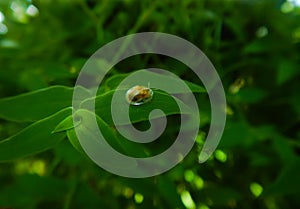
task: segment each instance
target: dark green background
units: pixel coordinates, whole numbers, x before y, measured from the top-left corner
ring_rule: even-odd
[[[300,178],[300,101],[299,97],[300,33],[300,8],[283,0],[225,0],[173,1],[127,0],[121,1],[63,0],[43,1],[1,0],[0,11],[6,16],[3,22],[8,28],[8,32],[0,35],[0,139],[14,139],[12,143],[0,143],[0,206],[21,209],[72,208],[77,209],[116,208],[171,208],[223,209],[228,208],[251,209],[255,208],[278,209],[299,208]],[[225,131],[218,149],[210,159],[202,165],[197,163],[204,137],[208,130],[210,113],[209,100],[205,93],[196,93],[199,102],[201,117],[201,127],[197,141],[193,149],[181,164],[164,174],[156,177],[141,179],[130,179],[116,176],[105,171],[98,167],[72,146],[67,139],[64,132],[50,135],[53,128],[71,112],[66,110],[41,123],[40,120],[47,116],[47,111],[54,113],[71,104],[72,88],[47,87],[58,85],[73,87],[80,69],[88,58],[99,48],[110,41],[128,34],[145,31],[164,32],[179,36],[191,42],[201,49],[213,63],[219,74],[223,83],[227,99],[227,121]],[[107,78],[146,67],[158,67],[169,70],[184,79],[199,85],[202,83],[182,64],[162,56],[149,55],[133,57],[121,62],[108,74]],[[165,150],[176,132],[178,117],[174,115],[169,117],[172,123],[157,144],[152,144],[149,150],[156,149],[151,153]],[[31,99],[18,97],[8,100],[4,98],[35,91],[46,87],[46,92],[42,92]],[[31,4],[38,8],[39,13],[33,17],[25,12]],[[133,149],[130,143],[124,144],[125,151],[136,150],[137,154],[140,149]],[[29,124],[35,128],[14,136]],[[36,149],[44,152],[19,158],[19,156],[35,153]],[[145,124],[139,123],[136,127],[145,128]],[[108,89],[102,88],[102,93]]]

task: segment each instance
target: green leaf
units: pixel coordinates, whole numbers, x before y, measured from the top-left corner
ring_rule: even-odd
[[[269,53],[273,51],[279,50],[282,46],[282,43],[281,43],[277,41],[277,43],[274,39],[266,37],[265,38],[259,39],[257,39],[247,44],[243,50],[243,53],[248,54],[256,54]]]
[[[284,83],[294,77],[298,74],[298,67],[297,63],[295,63],[289,60],[284,59],[279,62],[279,63],[277,71],[277,83],[280,85]]]
[[[78,151],[83,154],[85,154],[85,152],[82,147],[77,137],[76,133],[74,129],[69,129],[71,130],[67,130],[67,136],[70,142],[74,148]]]
[[[207,196],[211,197],[214,201],[214,205],[219,206],[219,207],[225,205],[226,203],[227,205],[230,200],[239,201],[242,197],[242,196],[239,191],[238,191],[234,188],[228,187],[224,185],[221,186],[217,184],[211,183],[210,187],[206,189],[207,195]]]
[[[287,164],[285,168],[277,179],[274,184],[273,184],[263,192],[263,195],[284,195],[293,194],[298,195],[299,193],[300,177],[299,179],[300,167],[300,157],[295,157],[294,159],[289,162],[287,162]]]
[[[267,94],[267,92],[262,89],[258,88],[242,88],[237,94],[231,95],[227,97],[230,101],[231,100],[236,103],[247,103],[251,104],[256,103],[264,99]]]
[[[294,151],[294,148],[292,143],[290,143],[294,140],[288,138],[288,137],[278,134],[274,134],[273,139],[273,146],[277,153],[282,163],[284,163],[289,162],[295,158],[296,154]]]
[[[231,123],[227,123],[226,128],[219,145],[221,148],[225,148],[237,146],[247,146],[247,147],[253,144],[253,136],[250,130],[251,127],[247,123],[243,122],[236,123],[234,122],[229,122]]]
[[[87,208],[91,209],[106,208],[110,208],[111,206],[111,202],[108,202],[107,199],[99,197],[99,195],[96,190],[89,185],[84,182],[81,182],[76,185],[76,190],[75,190],[73,195],[72,196],[72,203],[70,208]]]
[[[33,174],[25,174],[27,175],[18,176],[15,181],[11,183],[1,187],[0,195],[0,199],[1,205],[8,205],[14,208],[37,208],[33,206],[39,202],[44,201],[52,202],[50,201],[59,201],[65,198],[67,194],[66,191],[69,191],[70,187],[70,182],[64,180],[60,178],[57,178],[53,176],[43,176],[43,177]],[[15,194],[17,191],[23,194],[17,201],[12,198]],[[34,199],[36,201],[31,201]]]
[[[87,121],[90,120],[90,117],[96,117],[97,122],[99,130],[101,130],[102,133],[105,138],[112,147],[122,153],[137,156],[135,157],[141,156],[145,156],[145,154],[143,144],[136,143],[129,141],[125,138],[116,132],[116,130],[107,124],[98,116],[97,116],[93,113],[86,110],[80,109],[75,113],[76,117],[80,117],[81,119],[79,124],[77,125],[81,127],[76,126],[78,133],[84,132],[83,129],[87,129],[86,130],[85,134],[92,131],[88,131],[90,126]],[[67,135],[69,140],[75,149],[76,148],[80,153],[85,153],[78,139],[77,134],[74,129],[74,128],[67,130]],[[83,122],[82,118],[86,118],[88,119]]]
[[[117,138],[114,133],[114,130],[99,117],[93,113],[87,110],[81,109],[75,112],[75,117],[80,117],[81,122],[76,128],[76,133],[74,129],[67,130],[69,140],[75,148],[81,152],[85,153],[81,146],[80,141],[79,143],[78,137],[81,139],[86,139],[88,144],[89,148],[94,150],[88,150],[91,152],[100,154],[97,156],[103,156],[103,160],[105,158],[105,163],[108,166],[113,166],[117,163],[114,159],[106,158],[108,153],[105,148],[104,143],[101,138],[100,140],[95,133],[96,133],[100,130],[105,140],[107,140],[111,146],[112,145],[117,146],[122,149]],[[96,116],[97,126],[93,123],[93,120]],[[128,164],[128,169],[132,169],[132,164]],[[121,150],[124,151],[126,150]]]
[[[21,122],[33,122],[47,117],[64,108],[72,106],[73,88],[62,86],[54,86],[50,87],[27,93],[7,98],[0,99],[0,118],[8,120],[16,121]],[[80,87],[78,87],[83,94],[89,94],[86,90]]]
[[[163,176],[160,176],[158,179],[157,186],[160,193],[166,201],[169,204],[170,208],[185,208],[185,207],[182,202],[180,196],[177,192],[177,190],[175,184],[170,179]]]
[[[160,74],[149,71],[146,71],[145,74],[142,74],[146,77],[148,73],[149,78],[150,76],[156,79],[164,82],[164,83],[160,85],[167,85],[170,83],[179,83],[180,86],[180,83],[175,79],[177,78],[168,75]],[[108,88],[112,90],[117,88],[121,81],[130,75],[131,74],[118,74],[111,77],[107,80],[105,84]],[[188,81],[184,81],[189,88],[190,88],[191,92],[197,93],[201,93],[206,92],[205,88],[198,85],[194,83],[192,83]],[[178,94],[182,93],[186,93],[180,87],[177,92],[173,92]],[[151,84],[150,82],[150,86],[151,88]]]
[[[87,117],[96,117],[98,128],[102,133],[106,140],[110,145],[114,149],[123,154],[132,156],[133,157],[142,158],[151,156],[152,150],[149,150],[148,144],[138,143],[129,140],[118,132],[115,128],[110,126],[98,116],[91,112],[83,109],[80,109],[75,113],[76,117],[80,117],[80,123],[76,127],[76,131],[83,129],[83,127],[78,127],[82,125],[87,127],[85,129],[90,129],[91,125],[87,125],[87,123],[85,120],[85,124],[82,124],[82,115],[90,115]],[[77,133],[75,132],[74,128],[67,130],[67,135],[69,140],[75,149],[76,148],[80,153],[85,153],[77,137]],[[164,148],[163,147],[162,143],[159,149],[154,149],[159,153],[160,148]],[[89,136],[88,138],[93,138]],[[86,117],[88,116],[83,116]]]
[[[190,114],[191,112],[188,107],[182,101],[167,94],[158,90],[154,90],[153,99],[149,102],[139,106],[130,106],[129,109],[131,123],[134,123],[144,121],[148,121],[150,112],[155,109],[159,109],[163,111],[166,116],[170,115],[183,114]],[[112,96],[118,91],[111,91],[100,95],[95,98],[88,99],[82,102],[81,108],[85,109],[89,109],[91,107],[91,103],[95,100],[95,113],[103,119],[103,120],[110,125],[125,125],[129,123],[126,121],[119,121],[118,123],[114,123],[111,112]],[[118,104],[119,113],[123,114],[122,110],[129,108],[125,98],[125,90],[119,90],[121,95],[124,95],[124,100]],[[157,114],[152,119],[162,117],[162,114]],[[181,113],[178,104],[180,104],[184,109]]]
[[[52,133],[55,133],[65,131],[73,128],[80,124],[80,120],[79,120],[74,123],[73,122],[73,116],[71,115],[67,117],[56,126]]]
[[[16,159],[43,151],[49,149],[53,147],[60,141],[65,137],[65,133],[57,133],[53,134],[51,133],[57,124],[65,118],[72,113],[71,108],[66,108],[46,118],[36,122],[21,131],[15,135],[4,140],[0,142],[0,161],[7,161]]]
[[[246,122],[245,122],[239,121],[241,122],[229,122],[226,124],[226,128],[219,145],[219,147],[225,148],[238,146],[249,147],[258,142],[259,141],[263,141],[267,139],[272,136],[273,138],[273,133],[274,129],[272,127],[268,126],[252,126]]]
[[[66,163],[70,165],[75,166],[85,164],[90,160],[89,158],[85,158],[82,154],[78,153],[78,151],[72,146],[70,146],[70,142],[67,140],[63,140],[57,145],[59,146],[54,147],[53,152],[58,159],[60,159]]]

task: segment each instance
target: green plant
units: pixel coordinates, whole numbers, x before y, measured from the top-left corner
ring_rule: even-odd
[[[0,10],[6,17],[2,22],[8,29],[7,34],[0,24],[0,138],[0,183],[0,207],[25,208],[181,208],[213,209],[224,208],[261,208],[274,209],[299,207],[299,122],[300,115],[299,92],[299,9],[289,1],[276,0],[252,1],[129,1],[93,1],[75,0],[37,1],[8,0],[0,2]],[[164,56],[148,55],[135,56],[118,63],[110,72],[98,91],[96,112],[105,127],[113,125],[108,110],[110,98],[117,84],[133,70],[151,67],[166,69],[186,80],[200,102],[201,127],[196,144],[184,161],[168,172],[157,177],[142,179],[131,179],[115,176],[98,167],[66,141],[67,136],[76,148],[80,150],[73,129],[72,117],[71,105],[74,84],[80,70],[89,56],[106,43],[125,35],[145,31],[155,31],[173,34],[186,39],[199,47],[210,59],[218,71],[226,91],[227,103],[227,124],[222,140],[213,156],[204,164],[197,164],[199,154],[209,126],[210,106],[207,96],[201,87],[201,81],[182,63]],[[170,106],[168,127],[158,144],[154,144],[150,147],[138,147],[117,136],[111,143],[116,149],[138,156],[143,156],[160,152],[168,147],[179,123],[176,106]],[[145,114],[132,114],[137,128],[144,129],[148,128],[147,113],[157,101],[144,105]],[[40,11],[37,15],[30,15],[25,12],[31,3]],[[158,91],[154,91],[162,103],[172,98]],[[83,94],[89,94],[82,87]]]

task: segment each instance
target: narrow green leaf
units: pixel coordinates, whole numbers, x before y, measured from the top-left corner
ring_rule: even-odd
[[[115,149],[120,152],[128,155],[132,155],[135,157],[141,156],[145,156],[145,150],[143,146],[145,146],[145,145],[132,142],[125,138],[120,135],[117,135],[117,134],[113,128],[109,126],[97,116],[96,117],[98,124],[99,130],[104,130],[105,134],[105,136],[109,144]],[[74,128],[67,130],[67,136],[70,142],[75,149],[85,155],[86,155],[79,141],[76,133],[74,129]],[[79,130],[83,129],[79,126]],[[81,111],[86,111],[84,110],[78,110]]]
[[[67,136],[70,142],[74,148],[80,152],[80,153],[85,154],[85,152],[82,147],[77,137],[76,133],[74,129],[70,129],[68,130],[67,131]]]
[[[83,150],[81,145],[78,139],[78,136],[82,140],[87,140],[83,143],[87,143],[87,146],[93,150],[89,150],[90,153],[99,153],[95,155],[101,159],[101,155],[104,161],[103,162],[108,166],[114,166],[119,163],[112,158],[106,158],[109,154],[108,150],[104,147],[105,142],[103,140],[109,142],[110,146],[113,145],[117,146],[122,149],[118,143],[118,140],[115,135],[113,128],[109,126],[98,116],[91,112],[86,110],[80,109],[75,113],[77,117],[81,117],[81,122],[76,128],[76,133],[74,129],[67,130],[69,139],[71,143],[75,148],[81,152],[85,153]],[[104,139],[97,138],[98,135],[96,133],[100,130]],[[93,124],[93,120],[96,116],[97,125]],[[132,163],[128,164],[128,169],[132,169]]]
[[[83,109],[79,109],[75,114],[79,117],[77,114],[86,114],[91,115],[88,117],[96,117],[97,122],[99,130],[103,133],[103,135],[107,141],[114,149],[123,154],[132,156],[133,157],[149,157],[149,151],[146,144],[139,143],[133,142],[129,140],[117,132],[114,127],[109,126],[109,125],[98,116],[97,116],[93,113]],[[74,129],[74,128],[67,130],[67,135],[70,142],[73,146],[77,150],[82,153],[85,153],[77,137],[77,135]],[[80,121],[77,126],[76,124],[77,131],[83,129],[83,127],[77,127],[82,125],[87,127],[85,129],[90,129],[85,120],[85,124],[82,124],[82,116]],[[89,132],[88,130],[86,131]]]
[[[134,123],[144,121],[148,121],[150,112],[155,109],[159,109],[163,111],[166,116],[170,115],[183,114],[190,114],[191,112],[188,107],[182,101],[171,96],[158,90],[154,90],[154,94],[152,100],[149,102],[139,106],[132,106],[131,104],[129,111],[130,115],[131,123]],[[114,122],[112,118],[111,109],[112,100],[113,96],[116,91],[111,91],[100,95],[95,98],[88,99],[82,102],[81,107],[84,109],[89,109],[91,107],[91,103],[95,100],[95,113],[103,119],[107,123],[110,125],[124,125],[129,124],[126,120],[122,121]],[[123,114],[125,109],[129,107],[126,101],[125,96],[126,90],[120,90],[122,95],[124,95],[122,102],[118,103],[119,114]],[[183,107],[185,109],[181,112],[178,106],[179,103]],[[163,116],[159,114],[155,116],[152,119],[161,117]]]
[[[67,140],[62,140],[58,145],[53,148],[53,152],[57,158],[72,166],[79,166],[88,162],[87,161],[90,159],[86,158],[76,150],[75,150],[73,146],[70,146],[70,142]]]
[[[143,145],[141,144],[128,141],[127,139],[117,133],[115,129],[111,127],[107,124],[98,116],[93,113],[86,110],[80,109],[75,113],[76,117],[80,117],[81,118],[80,123],[76,126],[77,130],[80,135],[81,131],[81,130],[86,129],[86,133],[91,132],[90,129],[91,125],[88,125],[88,120],[92,117],[96,117],[97,122],[99,130],[101,131],[103,135],[110,145],[114,147],[114,149],[115,149],[126,154],[133,154],[142,156],[146,154],[143,151]],[[84,153],[84,151],[77,137],[77,135],[74,129],[74,128],[67,130],[67,135],[69,140],[73,146],[75,148],[80,152]],[[83,124],[83,118],[87,118],[84,122]]]
[[[67,117],[56,126],[52,133],[55,133],[65,131],[73,128],[80,124],[81,121],[79,120],[74,123],[73,120],[73,116],[71,115]]]
[[[72,106],[73,88],[62,86],[54,86],[50,87],[27,93],[7,98],[0,99],[0,118],[8,120],[23,122],[33,122],[42,119],[51,115],[64,108]],[[89,94],[84,88],[78,87],[83,94]]]
[[[60,141],[65,137],[65,133],[57,133],[53,134],[51,133],[57,124],[73,112],[71,108],[66,108],[46,118],[36,122],[21,131],[15,135],[4,140],[0,141],[0,161],[7,161],[16,159],[43,151],[49,149],[53,147]]]
[[[174,83],[179,83],[179,85],[180,85],[179,81],[175,80],[177,79],[173,77],[168,75],[160,74],[149,71],[148,71],[143,75],[146,76],[148,75],[149,77],[153,77],[157,80],[159,81],[163,81],[165,82],[160,84],[163,85],[169,85],[171,82],[174,86]],[[118,74],[111,77],[107,80],[105,84],[108,88],[112,90],[117,88],[121,81],[130,75],[131,74]],[[190,88],[191,92],[197,93],[201,93],[206,92],[205,88],[203,87],[188,81],[184,81],[189,88]],[[183,93],[187,93],[182,90],[184,89],[178,89],[178,91],[173,93],[179,93],[177,94]],[[132,86],[128,86],[129,89]],[[150,82],[150,86],[151,88],[151,84]],[[176,90],[177,89],[173,90],[176,91]]]
[[[273,39],[265,37],[266,38],[258,39],[257,39],[247,44],[243,50],[243,53],[246,54],[257,54],[266,53],[274,51],[279,50],[282,46],[280,42],[275,42]]]

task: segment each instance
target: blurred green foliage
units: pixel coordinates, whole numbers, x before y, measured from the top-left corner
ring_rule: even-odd
[[[172,208],[205,209],[236,208],[245,209],[260,208],[264,209],[299,208],[300,164],[300,101],[299,97],[300,33],[300,8],[290,1],[276,0],[231,1],[227,0],[174,1],[126,0],[122,1],[62,0],[45,1],[15,0],[1,0],[0,6],[0,140],[0,207],[21,209],[72,208]],[[198,157],[209,126],[210,108],[208,96],[197,88],[202,84],[188,68],[172,59],[156,55],[135,56],[118,63],[107,76],[106,87],[99,91],[112,90],[120,77],[137,69],[154,66],[169,70],[186,80],[198,90],[197,97],[200,102],[201,128],[192,151],[180,164],[163,175],[144,179],[130,179],[116,176],[101,169],[70,145],[65,132],[51,133],[57,127],[56,131],[66,131],[74,146],[77,144],[69,118],[72,93],[76,78],[85,61],[99,48],[110,41],[125,35],[145,31],[155,31],[173,34],[186,39],[200,48],[214,64],[223,82],[227,99],[227,123],[221,142],[213,156],[205,164],[198,164]],[[178,119],[173,110],[169,127],[157,144],[152,144],[149,149],[161,151],[167,148],[175,134]],[[125,141],[121,149],[137,155],[144,154]],[[136,117],[137,127],[143,128],[142,120]]]

